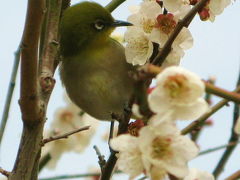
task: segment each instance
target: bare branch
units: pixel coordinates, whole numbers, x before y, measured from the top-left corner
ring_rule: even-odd
[[[8,177],[9,177],[10,174],[11,173],[5,170],[0,167],[0,173],[5,176]]]
[[[217,180],[218,177],[222,172],[224,168],[236,146],[236,144],[232,146],[228,146],[225,150],[216,167],[213,172],[213,174]],[[239,140],[239,136],[238,135],[235,131],[235,126],[239,117],[240,111],[240,107],[239,103],[235,103],[234,106],[233,117],[233,121],[231,130],[231,134],[228,143],[233,143],[238,141]],[[238,83],[237,81],[237,86],[240,86],[240,73],[239,71]]]
[[[110,12],[114,11],[116,8],[124,2],[127,0],[112,0],[105,8]]]
[[[39,108],[38,84],[38,46],[41,28],[44,11],[44,1],[40,0],[28,0],[28,7],[25,25],[24,30],[21,47],[22,51],[21,56],[21,73],[20,77],[21,81],[20,92],[20,99],[19,101],[22,113],[22,118],[24,122],[28,124],[32,124],[39,120],[40,106]]]
[[[42,146],[43,146],[47,143],[61,139],[67,138],[72,135],[78,133],[82,131],[88,130],[90,127],[91,126],[86,126],[81,128],[68,132],[69,133],[65,133],[61,135],[56,136],[52,136],[43,140],[42,141]]]
[[[96,153],[98,156],[99,161],[98,162],[100,166],[101,170],[102,173],[103,171],[103,169],[106,163],[105,159],[103,158],[105,158],[104,155],[102,155],[100,151],[96,145],[94,145],[93,148],[95,149]]]
[[[115,151],[111,151],[110,155],[107,161],[105,166],[104,167],[103,172],[102,172],[100,180],[105,180],[110,179],[113,173],[115,165],[116,165],[117,159],[116,154],[118,153]],[[132,112],[127,109],[125,109],[125,111],[124,116],[119,119],[118,134],[119,135],[124,133],[127,132],[128,125]],[[131,109],[135,96],[133,95],[129,102],[129,104],[127,108],[129,108]]]
[[[225,179],[226,180],[236,180],[240,178],[240,170],[237,171],[230,176]]]
[[[12,70],[10,82],[9,83],[7,95],[5,103],[2,117],[1,121],[0,132],[0,146],[1,144],[1,143],[5,128],[8,118],[8,116],[12,99],[13,93],[15,86],[15,84],[18,68],[19,67],[20,55],[21,50],[20,45],[15,53],[15,55],[14,62]]]
[[[215,95],[226,99],[230,101],[237,102],[235,103],[240,103],[240,94],[239,94],[235,92],[231,92],[224,89],[218,87],[208,82],[204,81],[207,94],[208,93],[210,93]]]
[[[208,112],[207,112],[204,114],[199,118],[186,127],[181,131],[183,135],[184,135],[190,132],[198,127],[201,127],[208,118],[220,109],[226,105],[230,101],[226,99],[225,99],[221,101],[212,107],[211,106],[211,110]],[[240,86],[239,88],[238,86],[234,92],[240,92]]]

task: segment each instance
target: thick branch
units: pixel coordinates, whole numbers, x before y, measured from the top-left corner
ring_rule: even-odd
[[[205,6],[205,5],[208,0],[201,0],[195,5],[183,19],[179,21],[179,22],[172,33],[171,33],[169,38],[152,62],[152,64],[157,65],[161,65],[164,61],[166,57],[167,57],[171,50],[171,47],[174,41],[178,35],[181,31],[183,27],[187,27],[190,23],[198,11]]]
[[[44,44],[44,50],[45,56],[43,60],[44,65],[40,68],[39,72],[48,72],[50,76],[41,77],[41,90],[39,86],[38,71],[38,44],[43,16],[44,10],[44,0],[28,0],[28,6],[27,15],[22,44],[22,52],[21,75],[21,95],[20,104],[23,116],[24,126],[20,145],[16,161],[12,172],[8,180],[17,180],[21,179],[28,180],[37,180],[38,167],[41,149],[42,134],[45,118],[47,103],[55,81],[51,78],[53,74],[53,63],[55,58],[53,53],[47,51],[55,51],[47,46],[50,44]],[[61,0],[52,0],[48,2],[53,6],[48,8],[48,14],[47,18],[51,19],[52,18],[49,14],[54,14],[53,11],[61,11],[61,5]],[[50,32],[57,33],[58,21],[56,20],[55,28],[47,23],[47,29],[52,27],[52,30],[46,30],[46,42],[49,42]],[[58,5],[60,8],[56,8],[54,5]],[[60,16],[60,12],[55,12]]]
[[[21,57],[21,73],[20,80],[21,78],[20,95],[20,101],[19,101],[22,113],[22,118],[24,123],[29,124],[34,123],[39,120],[39,102],[37,77],[38,73],[38,45],[42,22],[43,16],[44,1],[40,0],[28,0],[28,6],[25,25],[24,30],[22,41],[22,47],[21,45],[22,50]]]
[[[56,56],[58,48],[58,28],[60,17],[61,10],[62,4],[62,0],[50,0],[52,1],[48,1],[48,6],[47,23],[45,33],[46,31],[44,43],[43,50],[41,73],[45,74],[49,76],[53,76],[54,66],[54,60]]]

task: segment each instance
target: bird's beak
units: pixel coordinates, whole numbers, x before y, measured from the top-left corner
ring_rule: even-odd
[[[110,25],[114,27],[125,26],[132,26],[133,24],[128,22],[119,20],[116,20]]]

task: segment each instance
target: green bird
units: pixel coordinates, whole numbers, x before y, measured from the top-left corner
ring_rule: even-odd
[[[66,9],[63,15],[60,26],[60,48],[62,59],[60,70],[61,79],[71,100],[84,111],[96,118],[100,120],[112,120],[112,114],[122,115],[124,110],[125,105],[129,102],[130,97],[132,96],[134,83],[133,79],[129,77],[129,71],[133,71],[133,66],[127,63],[125,57],[124,49],[122,45],[110,37],[110,35],[115,28],[119,26],[128,26],[133,25],[127,22],[115,20],[107,10],[98,4],[93,2],[83,2]]]

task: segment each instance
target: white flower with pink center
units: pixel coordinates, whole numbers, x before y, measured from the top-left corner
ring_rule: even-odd
[[[175,66],[167,68],[163,71],[156,77],[157,83],[156,87],[149,96],[149,105],[152,111],[158,114],[162,115],[170,112],[174,119],[181,119],[185,120],[197,118],[208,110],[208,106],[206,101],[202,97],[204,93],[205,89],[204,83],[201,80],[197,75],[183,68]]]

